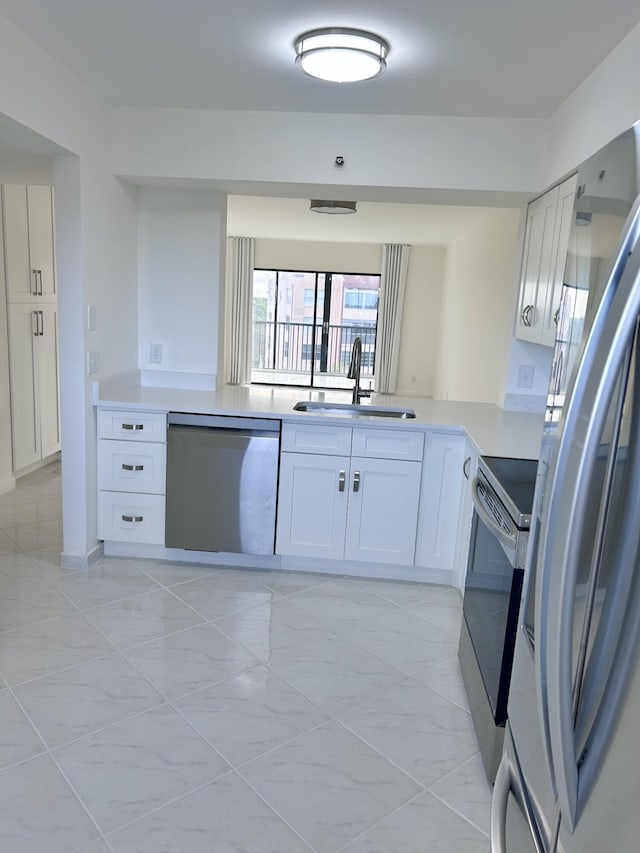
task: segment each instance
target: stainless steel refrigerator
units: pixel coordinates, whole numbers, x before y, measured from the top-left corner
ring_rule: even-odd
[[[491,821],[491,853],[627,853],[640,849],[640,428],[640,198],[640,123],[613,141],[580,167],[548,398],[509,700],[505,749],[494,787]]]

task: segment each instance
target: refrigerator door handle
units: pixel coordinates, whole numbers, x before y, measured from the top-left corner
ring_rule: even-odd
[[[591,484],[603,428],[617,384],[618,376],[634,334],[640,307],[640,251],[636,250],[637,232],[623,269],[614,273],[607,284],[579,365],[560,441],[545,517],[546,523],[542,552],[543,578],[536,598],[537,636],[544,638],[536,652],[539,697],[542,723],[548,727],[543,740],[549,750],[550,768],[563,820],[569,832],[573,831],[578,815],[578,759],[576,752],[572,659],[574,602],[580,557],[580,545],[583,534]],[[637,223],[640,202],[636,201],[632,223]],[[560,530],[570,530],[567,536],[556,535]]]
[[[526,795],[523,789],[518,771],[513,765],[508,749],[503,754],[495,779],[491,805],[490,824],[490,853],[512,853],[507,846],[506,827],[509,798],[512,794],[525,816],[529,828],[536,853],[544,853],[544,848],[526,805]]]
[[[495,780],[491,804],[490,829],[491,853],[507,853],[506,840],[506,821],[509,795],[511,791],[511,770],[506,752],[502,757]]]

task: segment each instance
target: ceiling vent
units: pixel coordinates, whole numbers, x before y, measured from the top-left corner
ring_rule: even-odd
[[[351,214],[357,212],[357,202],[353,201],[316,200],[311,199],[310,202],[310,210],[317,213],[332,214]]]

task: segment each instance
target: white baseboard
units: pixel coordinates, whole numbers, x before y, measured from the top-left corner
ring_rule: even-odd
[[[431,569],[413,566],[407,566],[349,561],[329,560],[317,558],[282,556],[282,569],[293,571],[307,571],[352,577],[387,580],[417,582],[453,586],[454,582],[453,572],[439,569]]]
[[[16,482],[14,477],[8,477],[0,480],[0,495],[10,491],[15,488]]]
[[[87,555],[77,555],[62,553],[60,558],[62,567],[66,569],[79,571],[82,570],[87,570],[102,557],[104,552],[103,547],[103,543],[99,542]]]
[[[211,552],[192,551],[177,549],[170,549],[160,546],[104,541],[104,555],[134,559],[153,559],[218,566],[272,570],[307,572],[340,576],[399,581],[409,581],[451,586],[456,585],[453,572],[439,569],[348,561],[330,560],[319,558],[305,558],[285,556],[258,556]]]
[[[158,545],[149,545],[109,541],[104,541],[104,555],[136,559],[154,559],[178,562],[196,563],[215,566],[225,566],[276,570],[281,568],[279,556],[259,556],[212,552],[193,551],[168,548]]]

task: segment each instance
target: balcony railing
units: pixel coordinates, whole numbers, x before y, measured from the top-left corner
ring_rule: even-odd
[[[323,339],[322,325],[315,325],[315,348],[314,343],[314,326],[310,324],[291,322],[253,321],[253,343],[252,366],[254,370],[281,371],[285,373],[310,373],[312,362],[314,371],[336,375],[345,375],[348,370],[353,342],[358,335],[362,341],[361,377],[374,377],[376,328],[356,324],[330,325]]]

